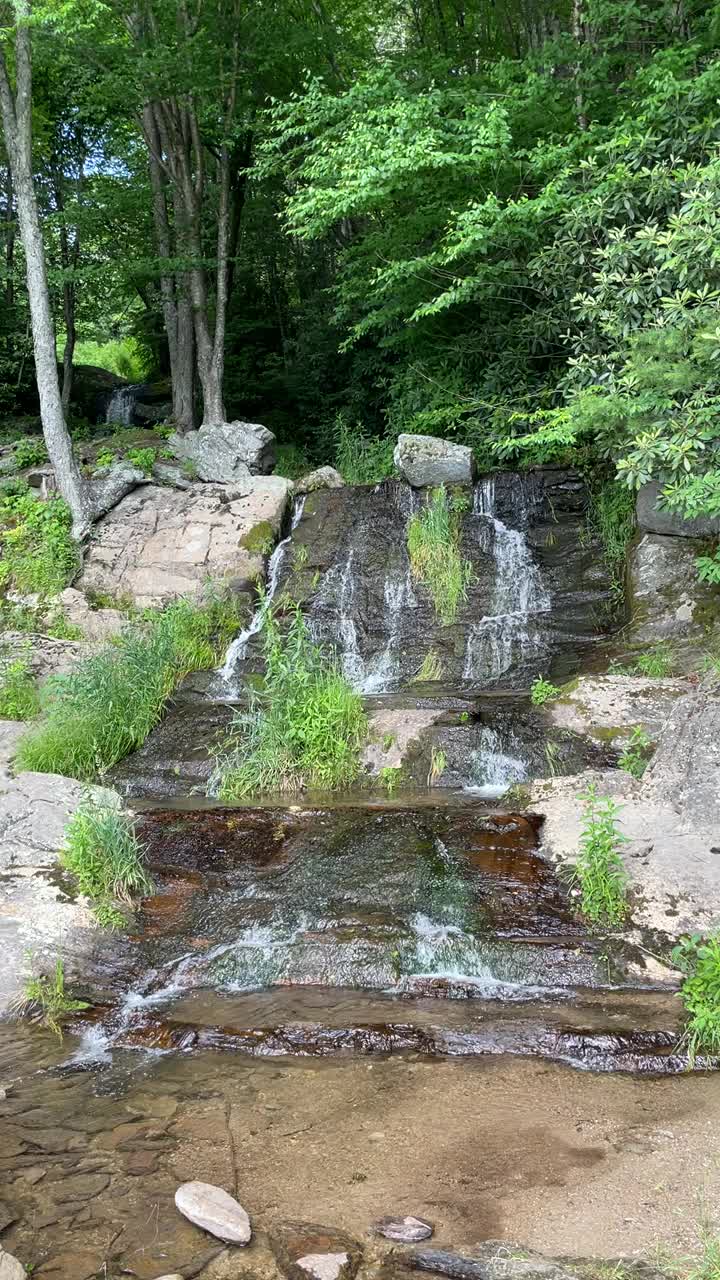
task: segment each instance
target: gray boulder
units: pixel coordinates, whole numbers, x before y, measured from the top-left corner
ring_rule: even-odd
[[[340,473],[334,468],[330,466],[322,466],[304,476],[295,483],[295,495],[308,494],[317,490],[339,488],[344,486],[345,482]]]
[[[122,462],[98,470],[90,483],[90,501],[93,519],[99,520],[110,511],[129,493],[138,486],[148,483],[148,479],[140,469],[128,463]]]
[[[182,1184],[175,1193],[175,1203],[178,1210],[195,1225],[224,1241],[240,1245],[247,1245],[251,1238],[251,1228],[249,1216],[238,1202],[221,1188],[199,1181]]]
[[[236,421],[203,427],[198,431],[181,435],[175,434],[169,439],[176,456],[194,465],[198,478],[207,482],[230,484],[247,480],[252,474],[269,474],[274,468],[276,459],[275,436],[265,427],[259,424]]]
[[[469,447],[431,436],[401,434],[398,439],[394,454],[395,466],[402,477],[413,487],[448,485],[471,485],[476,474],[472,451]]]
[[[686,519],[676,512],[664,509],[659,509],[657,505],[661,487],[658,482],[653,481],[643,486],[638,492],[636,504],[636,516],[639,529],[644,533],[693,538],[703,538],[720,536],[720,518],[701,517],[693,519]]]
[[[709,639],[710,633],[720,625],[720,594],[717,587],[700,582],[697,574],[696,559],[706,549],[702,540],[646,533],[631,549],[628,561],[628,583],[631,620],[626,638],[631,646],[668,639],[677,644],[689,643],[696,651],[698,639]]]

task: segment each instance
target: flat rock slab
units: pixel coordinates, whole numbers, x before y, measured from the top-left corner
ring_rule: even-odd
[[[252,1233],[249,1215],[234,1198],[223,1190],[210,1184],[196,1181],[183,1184],[175,1192],[175,1203],[178,1210],[195,1225],[226,1242],[241,1245],[248,1245]]]
[[[129,495],[96,526],[78,586],[83,591],[101,592],[116,598],[130,597],[138,607],[162,605],[178,597],[200,598],[209,580],[222,581],[239,590],[248,589],[263,572],[264,559],[278,535],[292,488],[291,482],[280,476],[258,476],[236,486],[194,485],[188,492],[149,485]]]
[[[374,1233],[387,1239],[401,1243],[416,1243],[428,1239],[433,1235],[434,1229],[433,1225],[426,1220],[410,1215],[402,1217],[389,1216],[380,1219],[373,1226]]]
[[[313,1224],[287,1223],[274,1229],[270,1244],[280,1269],[287,1280],[352,1280],[360,1265],[362,1254],[359,1244],[344,1233],[328,1227]]]
[[[604,675],[580,677],[557,699],[546,704],[545,715],[559,728],[620,743],[630,735],[635,726],[641,727],[651,736],[658,734],[664,726],[678,698],[689,691],[688,681],[680,679],[653,679],[641,676]]]

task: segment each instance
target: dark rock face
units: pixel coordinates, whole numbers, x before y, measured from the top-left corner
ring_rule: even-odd
[[[448,1277],[452,1280],[572,1280],[573,1273],[558,1262],[502,1241],[488,1241],[475,1247],[472,1254],[442,1250],[422,1250],[408,1256],[406,1264],[413,1269]]]
[[[703,517],[687,520],[677,513],[661,508],[657,505],[661,487],[658,482],[650,482],[642,487],[637,495],[636,510],[637,525],[641,532],[669,536],[693,538],[710,538],[720,536],[720,519]]]
[[[720,628],[720,588],[699,581],[695,562],[697,557],[705,552],[707,544],[698,538],[665,536],[658,534],[645,534],[630,550],[628,572],[629,602],[631,616],[628,638],[631,644],[651,643],[667,639],[681,645],[685,642],[695,643]]]
[[[438,660],[442,684],[470,688],[522,688],[541,671],[571,667],[578,652],[598,638],[598,615],[608,600],[609,580],[597,548],[587,541],[584,517],[585,493],[575,473],[546,469],[520,476],[503,472],[475,486],[473,508],[463,517],[461,553],[472,564],[472,581],[453,625],[440,624],[425,585],[413,578],[406,545],[407,524],[424,499],[404,484],[392,480],[375,487],[357,487],[313,493],[306,499],[302,516],[292,536],[291,553],[284,558],[278,587],[300,600],[318,638],[338,650],[346,676],[363,692],[384,692],[412,686],[431,650]]]

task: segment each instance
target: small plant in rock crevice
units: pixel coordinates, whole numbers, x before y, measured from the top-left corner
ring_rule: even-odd
[[[650,737],[641,726],[635,726],[618,760],[618,766],[639,780],[645,772],[649,763],[653,745]]]
[[[666,642],[660,642],[645,652],[626,662],[612,661],[609,667],[609,674],[636,675],[641,675],[651,678],[665,678],[672,675],[675,665],[675,655],[670,645]]]
[[[685,976],[680,994],[688,1019],[680,1044],[687,1047],[690,1064],[694,1064],[696,1057],[702,1054],[714,1057],[720,1055],[720,932],[704,938],[698,934],[684,937],[672,952],[672,960]]]
[[[62,1020],[71,1014],[89,1008],[87,1002],[73,998],[66,992],[63,959],[58,958],[52,973],[31,977],[25,985],[24,996],[18,1003],[18,1009],[26,1015],[37,1015],[42,1024],[62,1039]]]
[[[445,752],[439,748],[433,747],[431,751],[430,765],[428,775],[428,786],[433,786],[439,781],[447,766],[447,758]]]
[[[80,892],[92,900],[94,913],[101,925],[114,926],[124,924],[124,917],[117,902],[129,903],[133,897],[149,894],[154,886],[144,867],[142,847],[137,839],[133,822],[122,810],[109,804],[94,803],[89,797],[73,815],[66,830],[65,845],[60,855],[61,864],[75,877]]]
[[[628,878],[621,855],[621,850],[627,839],[620,830],[618,822],[620,807],[611,797],[601,798],[595,786],[591,784],[580,798],[584,802],[582,831],[578,856],[570,878],[579,896],[581,913],[595,925],[616,926],[624,921],[628,913]]]
[[[413,679],[413,683],[418,683],[435,682],[440,680],[444,673],[444,669],[441,657],[435,649],[431,649],[425,656],[419,669]]]
[[[210,793],[230,803],[260,792],[292,792],[308,788],[341,789],[353,783],[360,770],[359,750],[368,730],[360,696],[349,684],[334,661],[313,642],[301,611],[296,605],[291,612],[289,628],[282,632],[275,609],[267,609],[263,627],[264,681],[262,692],[256,693],[250,712],[237,714],[230,736],[217,752],[216,766],[210,784]]]
[[[381,783],[387,793],[388,797],[392,797],[401,780],[402,770],[401,766],[386,766],[379,770],[378,776]]]
[[[543,677],[539,675],[532,684],[530,692],[531,701],[533,705],[543,705],[547,702],[556,698],[560,695],[561,689]]]
[[[461,603],[467,599],[467,590],[473,576],[472,564],[461,557],[460,536],[460,512],[457,505],[448,497],[446,488],[442,485],[431,492],[427,505],[410,519],[407,531],[407,545],[413,576],[425,584],[431,596],[437,617],[444,626],[454,623]]]

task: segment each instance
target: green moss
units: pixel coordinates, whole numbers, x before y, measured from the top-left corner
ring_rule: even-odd
[[[253,554],[266,556],[272,551],[276,538],[275,530],[269,521],[262,521],[256,525],[245,535],[240,540],[240,546]]]

